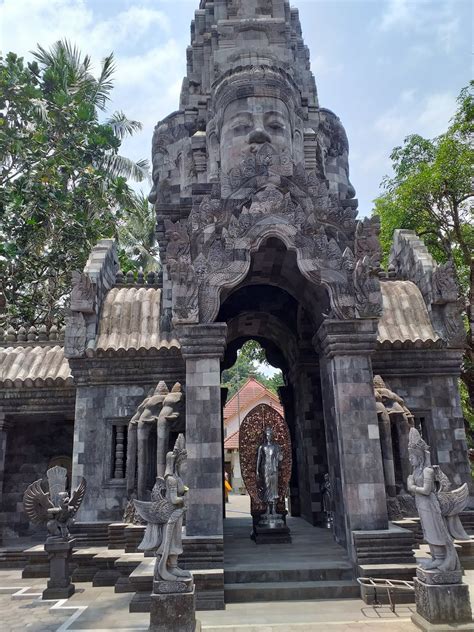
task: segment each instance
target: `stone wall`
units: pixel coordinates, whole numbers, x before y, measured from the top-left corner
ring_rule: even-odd
[[[13,420],[8,432],[5,469],[4,476],[1,521],[3,529],[3,538],[7,537],[15,532],[22,535],[37,531],[35,527],[31,528],[23,508],[22,500],[24,492],[29,484],[44,477],[52,459],[63,456],[71,458],[73,443],[73,421],[64,419],[47,419],[42,416],[31,415],[28,419],[21,419]]]
[[[433,464],[439,464],[451,480],[458,485],[466,481],[473,492],[473,485],[468,456],[465,430],[458,387],[461,361],[461,352],[457,350],[444,349],[429,350],[395,351],[379,351],[373,356],[374,372],[380,374],[393,391],[405,399],[405,403],[414,415],[424,417],[423,437],[431,447]]]

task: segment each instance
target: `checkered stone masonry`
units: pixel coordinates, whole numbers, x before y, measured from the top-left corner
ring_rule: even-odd
[[[375,400],[372,381],[373,377],[370,355],[375,347],[377,320],[368,319],[356,321],[325,321],[318,332],[318,343],[322,351],[321,371],[324,413],[327,424],[328,461],[335,494],[335,526],[337,539],[345,544],[350,552],[352,548],[352,530],[384,529],[388,526],[384,479]]]
[[[186,361],[186,442],[188,455],[187,468],[187,481],[190,488],[186,524],[186,536],[223,536],[223,483],[222,460],[222,433],[220,371],[220,361],[224,352],[227,326],[221,322],[207,325],[192,325],[178,327],[178,334],[181,344],[182,354]]]

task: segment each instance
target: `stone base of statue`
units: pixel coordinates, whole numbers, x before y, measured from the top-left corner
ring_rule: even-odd
[[[73,548],[75,544],[75,539],[63,540],[62,538],[48,537],[44,546],[45,550],[48,554],[50,569],[50,574],[46,589],[43,592],[42,599],[66,599],[73,595],[75,591],[75,586],[71,582],[70,564]]]
[[[255,525],[251,537],[255,542],[257,544],[290,543],[292,541],[289,528],[288,528],[283,519],[279,514],[272,514],[266,513],[261,515],[257,523]]]
[[[417,576],[414,581],[415,587],[416,614],[412,616],[413,623],[422,630],[442,632],[452,630],[474,630],[468,586],[462,583],[462,571],[451,571],[425,570],[417,567]]]
[[[150,623],[149,630],[153,632],[198,632],[201,628],[200,623],[196,621],[195,612],[195,591],[193,578],[174,581],[153,581],[153,592],[151,596]]]

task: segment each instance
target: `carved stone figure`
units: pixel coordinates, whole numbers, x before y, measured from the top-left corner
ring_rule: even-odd
[[[34,524],[46,524],[48,532],[51,537],[67,540],[70,536],[69,528],[74,522],[74,517],[78,511],[83,500],[86,488],[86,480],[82,478],[77,488],[70,497],[66,489],[66,483],[67,469],[58,466],[48,469],[47,475],[49,491],[43,491],[41,478],[31,484],[26,489],[23,499],[23,504],[29,520]]]
[[[93,285],[88,275],[83,274],[77,271],[72,271],[72,278],[71,303],[71,310],[84,313],[94,313],[94,304],[95,294]]]
[[[378,417],[386,490],[389,497],[394,498],[400,490],[396,487],[402,487],[411,470],[408,458],[408,433],[414,422],[413,415],[406,406],[404,400],[397,394],[387,387],[381,376],[377,375],[374,379],[374,391],[376,403],[376,409]],[[392,432],[397,434],[398,453],[394,453],[392,438]],[[397,481],[396,476],[396,465],[400,469],[402,480]]]
[[[186,501],[188,489],[183,480],[186,474],[186,463],[187,455],[184,435],[180,434],[176,441],[173,451],[168,453],[166,459],[166,470],[163,478],[158,476],[153,489],[151,502],[136,500],[134,502],[137,513],[146,521],[147,525],[144,537],[139,546],[139,550],[156,550],[156,560],[154,576],[155,582],[184,582],[189,588],[192,584],[192,577],[189,572],[181,569],[177,565],[178,557],[182,552],[182,529],[183,519],[186,509]],[[167,587],[158,586],[158,592],[167,592]],[[180,592],[178,587],[175,592]]]
[[[267,506],[267,514],[275,514],[275,504],[279,496],[279,473],[280,465],[283,459],[283,454],[279,445],[274,442],[274,435],[271,427],[266,427],[264,433],[263,443],[259,446],[257,454],[256,473],[257,479],[261,480],[261,499]]]
[[[138,499],[143,500],[146,496],[148,465],[148,445],[151,429],[155,424],[157,432],[157,452],[156,456],[157,470],[157,476],[164,476],[166,456],[169,439],[169,422],[178,417],[180,412],[174,410],[183,397],[181,385],[176,382],[170,393],[164,381],[160,381],[139,406],[129,423],[128,430],[127,459],[127,491],[129,499],[136,493]]]
[[[463,509],[467,501],[468,495],[467,483],[454,491],[444,491],[440,494],[436,494],[435,477],[435,472],[431,464],[429,448],[419,433],[415,428],[411,428],[409,436],[409,459],[414,471],[408,478],[407,485],[408,491],[414,495],[417,509],[419,514],[425,540],[430,545],[431,559],[419,565],[425,570],[436,570],[444,572],[460,570],[460,564],[453,540],[447,526],[444,516],[453,515]]]

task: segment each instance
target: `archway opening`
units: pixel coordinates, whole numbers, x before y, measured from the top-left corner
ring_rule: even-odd
[[[267,363],[281,372],[281,382],[277,389],[277,402],[281,409],[291,437],[291,475],[289,484],[287,509],[290,516],[300,516],[313,525],[322,525],[326,521],[322,499],[324,476],[327,471],[327,455],[318,356],[312,341],[330,303],[325,289],[312,283],[300,272],[295,252],[290,251],[277,237],[268,237],[252,255],[249,270],[244,280],[232,288],[221,291],[221,304],[217,321],[227,323],[228,328],[226,353],[221,367],[224,372],[223,386],[245,357],[249,342],[258,343]],[[238,414],[231,424],[224,422],[224,440],[229,445],[229,437],[234,434],[232,445],[239,449],[234,427],[238,422]],[[235,455],[227,467],[229,478],[235,479]],[[231,401],[233,410],[237,404],[234,393],[225,393],[224,404]],[[249,412],[248,407],[240,411],[240,423]],[[239,479],[237,485],[239,493],[242,485]]]

